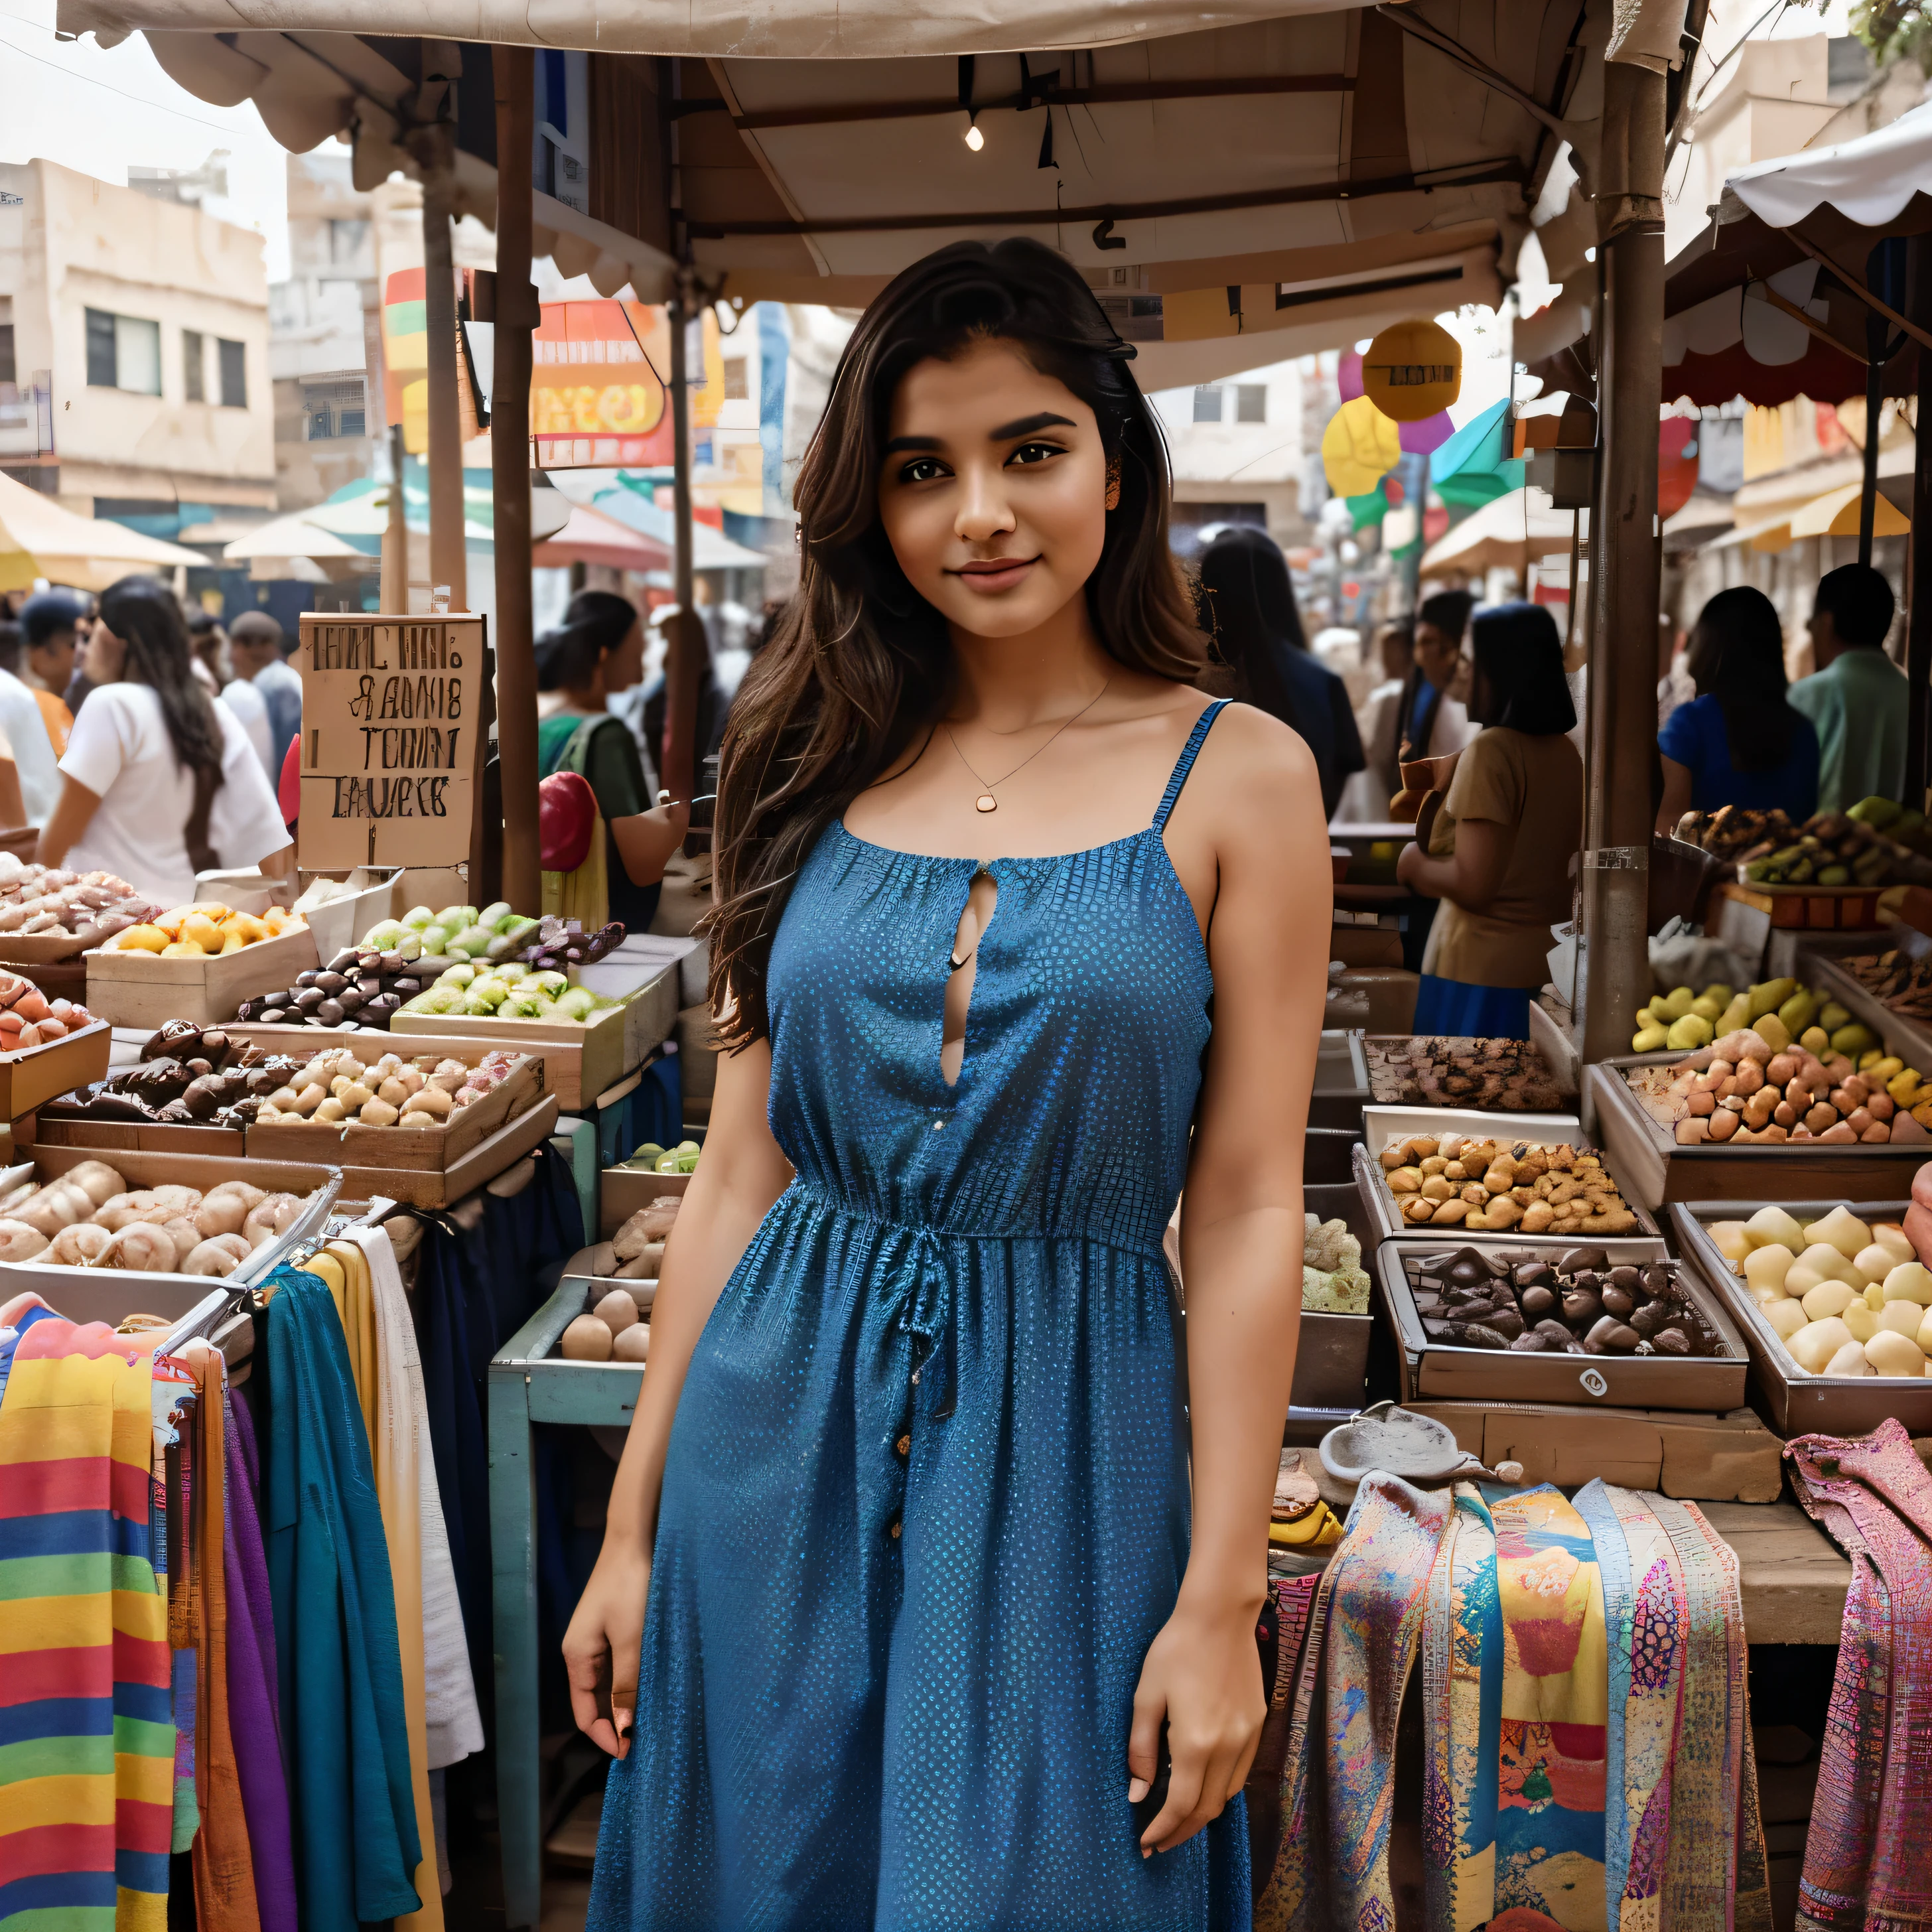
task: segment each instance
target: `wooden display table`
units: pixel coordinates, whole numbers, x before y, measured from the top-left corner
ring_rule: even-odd
[[[1706,1503],[1700,1505],[1707,1519],[1738,1556],[1742,1598],[1748,1640],[1757,1643],[1838,1645],[1852,1572],[1850,1562],[1796,1503],[1782,1502],[1772,1504]]]

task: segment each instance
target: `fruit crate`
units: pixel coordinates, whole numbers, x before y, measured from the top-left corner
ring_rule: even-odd
[[[1799,952],[1798,964],[1805,982],[1838,1002],[1877,1036],[1887,1053],[1895,1053],[1932,1083],[1932,1022],[1916,1020],[1896,1013],[1846,968],[1841,947],[1829,955],[1808,948]],[[1886,951],[1892,942],[1889,934],[1874,934],[1868,950],[1875,954]]]
[[[1806,885],[1766,885],[1747,883],[1741,879],[1720,881],[1712,888],[1712,900],[1730,899],[1769,915],[1773,928],[1834,931],[1878,928],[1878,904],[1887,886],[1823,887]]]
[[[304,924],[227,954],[171,958],[136,949],[104,948],[88,951],[86,1005],[94,1016],[117,1027],[155,1028],[172,1018],[204,1024],[218,1024],[232,1019],[242,1001],[251,996],[289,986],[301,972],[318,966],[314,934]]]

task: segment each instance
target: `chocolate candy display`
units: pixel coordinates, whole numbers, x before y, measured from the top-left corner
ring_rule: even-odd
[[[244,1000],[234,1017],[241,1022],[296,1024],[322,1028],[388,1030],[391,1015],[430,982],[445,962],[407,958],[399,951],[381,951],[366,944],[338,952],[326,967],[302,972],[287,990]]]
[[[170,1021],[144,1045],[141,1063],[45,1104],[40,1112],[49,1117],[244,1128],[253,1123],[266,1099],[303,1066],[303,1061],[232,1037],[220,1028],[203,1028],[186,1021]]]
[[[1499,1039],[1419,1036],[1372,1038],[1364,1042],[1372,1096],[1378,1105],[1420,1105],[1515,1112],[1554,1112],[1562,1108],[1564,1099],[1556,1076],[1537,1049],[1526,1041]]]
[[[1682,1292],[1670,1262],[1612,1264],[1601,1249],[1583,1246],[1565,1251],[1554,1263],[1530,1255],[1485,1254],[1472,1246],[1422,1258],[1412,1292],[1425,1334],[1431,1341],[1449,1346],[1518,1352],[1686,1358],[1724,1355],[1727,1350],[1715,1330]]]

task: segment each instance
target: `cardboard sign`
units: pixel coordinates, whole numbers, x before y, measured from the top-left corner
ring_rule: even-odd
[[[298,844],[300,865],[316,871],[375,863],[406,866],[453,866],[468,860],[480,753],[485,620],[482,616],[413,616],[308,613],[302,616],[297,665],[304,688]]]

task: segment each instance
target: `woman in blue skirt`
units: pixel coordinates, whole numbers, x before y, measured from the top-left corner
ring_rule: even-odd
[[[578,1723],[612,1754],[589,1924],[608,1932],[1234,1932],[1250,1920],[1240,1794],[1264,1711],[1254,1633],[1299,1312],[1302,1137],[1322,1012],[1331,898],[1319,782],[1306,748],[1274,719],[1192,689],[1205,650],[1168,546],[1165,448],[1118,340],[1076,269],[1038,244],[946,248],[900,275],[861,319],[800,477],[802,588],[740,690],[723,751],[711,991],[725,1038],[706,1148],[664,1255],[642,1395],[611,1494],[604,1546],[564,1645]],[[1184,1327],[1161,1243],[1184,1182]]]

